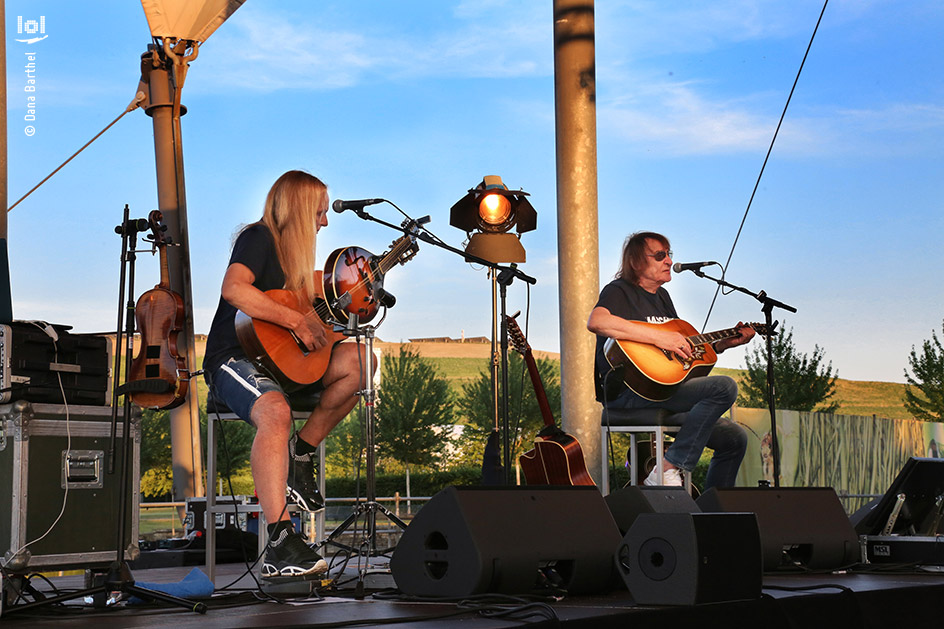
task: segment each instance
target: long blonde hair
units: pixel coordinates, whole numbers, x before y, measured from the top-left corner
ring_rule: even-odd
[[[310,303],[315,297],[314,274],[318,213],[328,207],[327,187],[320,179],[304,171],[295,170],[287,172],[278,178],[271,188],[266,198],[263,216],[261,222],[267,226],[273,237],[279,260],[285,276],[285,288],[299,292]]]

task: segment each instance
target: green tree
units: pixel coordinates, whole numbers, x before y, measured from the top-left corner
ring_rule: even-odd
[[[242,420],[218,421],[215,427],[217,472],[220,478],[225,480],[249,468],[252,443],[255,435],[255,428]],[[200,408],[201,438],[203,443],[207,445],[207,415],[205,410]]]
[[[944,347],[933,329],[932,338],[923,342],[920,355],[913,345],[909,358],[911,373],[906,369],[904,373],[907,384],[903,401],[906,408],[917,420],[937,422],[944,421]],[[944,322],[941,329],[944,330]]]
[[[530,449],[533,438],[544,425],[543,418],[532,383],[523,360],[518,354],[509,354],[508,400],[509,424],[514,452]],[[463,386],[462,393],[458,401],[458,410],[468,422],[464,436],[464,440],[471,459],[481,463],[485,441],[494,428],[494,414],[490,371],[482,371],[476,380]],[[555,423],[560,424],[561,397],[559,371],[556,362],[547,358],[539,358],[535,361]]]
[[[839,401],[828,401],[834,396],[838,371],[834,376],[831,362],[823,366],[824,350],[816,344],[812,357],[797,351],[793,341],[793,328],[787,331],[782,330],[773,340],[774,388],[776,408],[800,411],[835,412],[839,407]],[[762,339],[746,354],[747,373],[740,385],[738,404],[745,407],[768,408],[767,383],[767,362],[766,341]]]
[[[432,362],[422,357],[406,345],[401,345],[398,356],[385,356],[381,368],[381,383],[377,413],[378,417],[375,427],[380,453],[402,463],[406,466],[408,496],[410,465],[431,466],[439,462],[451,440],[450,432],[453,422],[453,401],[447,380],[437,372]]]
[[[353,411],[334,428],[326,439],[326,477],[353,477],[357,475],[364,451],[364,436],[363,423],[360,417],[360,407],[355,407]]]
[[[141,471],[140,488],[142,495],[149,498],[162,499],[169,499],[172,494],[172,466],[170,424],[167,411],[157,411],[148,409],[143,411],[141,421],[142,436],[140,458],[140,467]]]
[[[142,412],[141,479],[140,487],[142,496],[159,499],[171,499],[173,491],[172,453],[169,415],[167,411],[146,409]],[[219,477],[225,480],[239,476],[248,470],[250,450],[255,429],[242,421],[226,421],[217,426],[217,469]],[[200,416],[202,444],[207,444],[207,416],[205,410],[201,409]],[[240,482],[240,489],[247,489],[245,482]],[[224,484],[224,492],[228,490]]]

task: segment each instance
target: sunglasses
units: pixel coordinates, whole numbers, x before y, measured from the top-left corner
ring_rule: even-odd
[[[647,253],[646,255],[653,258],[657,261],[661,261],[668,257],[672,257],[674,253],[670,250],[661,250],[654,253]]]

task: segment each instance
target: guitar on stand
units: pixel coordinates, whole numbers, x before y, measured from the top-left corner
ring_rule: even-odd
[[[528,485],[595,485],[587,469],[582,449],[576,439],[557,427],[547,397],[532,351],[514,317],[506,315],[509,340],[515,350],[521,354],[526,365],[532,382],[545,426],[538,434],[534,441],[534,448],[519,456],[519,462]]]
[[[393,243],[385,255],[376,257],[357,247],[338,249],[329,256],[325,273],[325,293],[332,299],[328,306],[336,333],[365,339],[365,374],[373,374],[375,330],[386,318],[386,310],[395,304],[395,298],[383,289],[384,274],[396,264],[403,264],[418,253],[416,241],[417,222],[409,219],[402,224],[406,234]],[[376,543],[377,528],[376,521],[378,512],[402,530],[406,529],[407,524],[376,500],[374,427],[376,396],[372,378],[367,376],[364,390],[359,392],[365,407],[366,476],[365,501],[356,503],[351,514],[319,543],[319,548],[331,544],[349,552],[367,557],[385,555],[394,548],[378,549]],[[365,517],[363,528],[364,542],[359,546],[340,543],[337,538],[353,526],[356,534],[358,518]],[[362,594],[365,580],[369,570],[369,561],[364,561],[361,565],[357,589]],[[372,320],[381,305],[384,309],[384,315],[376,325],[360,325]]]

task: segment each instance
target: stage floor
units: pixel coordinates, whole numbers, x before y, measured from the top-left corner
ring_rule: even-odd
[[[876,570],[826,574],[782,573],[765,575],[761,599],[691,606],[661,607],[636,605],[625,588],[602,595],[571,597],[560,600],[515,601],[495,596],[475,597],[467,603],[398,600],[389,573],[371,573],[366,580],[366,597],[355,598],[358,572],[350,568],[336,581],[341,585],[335,590],[325,589],[319,594],[296,596],[285,590],[279,598],[262,595],[241,564],[223,564],[217,567],[217,593],[205,601],[209,609],[205,616],[185,609],[152,604],[131,607],[123,604],[99,611],[74,600],[60,607],[46,606],[3,614],[2,626],[84,628],[163,627],[213,629],[220,627],[273,627],[408,626],[498,628],[527,625],[542,626],[642,627],[693,622],[699,627],[801,628],[826,627],[878,627],[921,626],[922,621],[938,627],[944,617],[944,573],[889,573]],[[169,583],[181,581],[191,570],[191,566],[134,571],[138,583]],[[82,576],[52,578],[57,590],[76,591],[83,587]],[[42,593],[51,594],[52,587],[38,579],[31,581]]]

